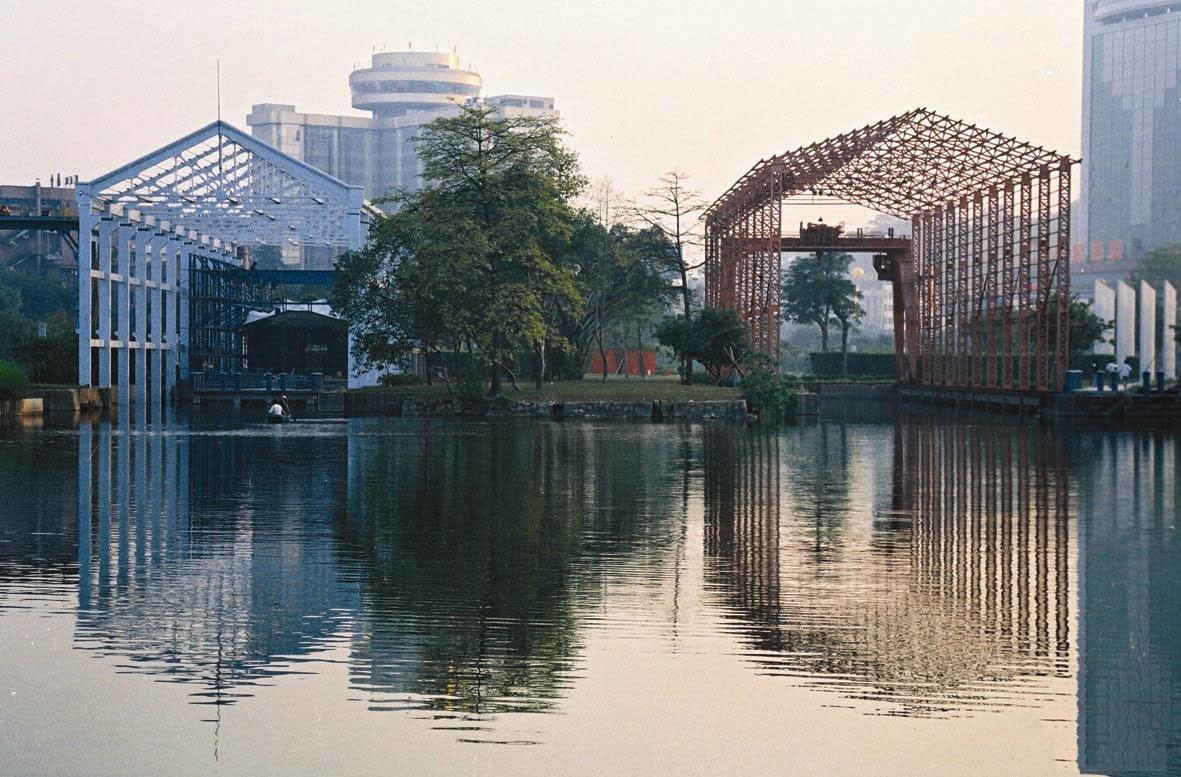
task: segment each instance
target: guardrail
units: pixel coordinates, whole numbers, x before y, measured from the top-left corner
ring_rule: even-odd
[[[272,392],[314,392],[342,390],[347,386],[345,381],[318,373],[228,373],[224,372],[210,373],[195,371],[190,373],[190,380],[193,391],[210,392],[238,392],[249,391]]]

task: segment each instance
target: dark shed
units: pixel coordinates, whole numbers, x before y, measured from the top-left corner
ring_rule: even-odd
[[[247,351],[248,369],[275,372],[320,372],[328,375],[347,374],[348,327],[346,321],[308,310],[286,310],[245,324],[243,328]]]

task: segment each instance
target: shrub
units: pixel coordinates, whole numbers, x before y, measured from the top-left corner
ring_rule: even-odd
[[[482,400],[487,392],[488,384],[484,377],[474,372],[465,372],[454,378],[452,382],[456,395],[462,400],[472,402]]]
[[[0,400],[11,400],[23,398],[28,387],[28,376],[20,366],[12,362],[0,361]]]
[[[43,338],[33,335],[27,335],[16,337],[10,350],[11,359],[25,369],[30,380],[35,383],[52,384],[75,384],[78,380],[77,349],[77,336],[72,332],[59,332]]]
[[[775,370],[773,360],[761,354],[756,354],[749,369],[742,382],[743,394],[752,409],[765,419],[782,420],[795,410],[798,390],[798,380],[793,376],[785,376]]]
[[[388,373],[380,376],[379,383],[385,387],[412,386],[422,385],[425,381],[421,376],[406,373],[402,374],[392,374]]]
[[[843,355],[838,352],[812,352],[810,358],[813,373],[820,379],[847,377],[869,377],[892,378],[896,376],[896,360],[894,353],[848,353],[848,376],[843,373]]]

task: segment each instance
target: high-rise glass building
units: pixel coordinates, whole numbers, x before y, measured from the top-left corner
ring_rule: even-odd
[[[1084,262],[1093,273],[1128,271],[1143,254],[1162,245],[1181,243],[1181,69],[1181,3],[1156,0],[1085,0],[1085,29],[1082,132],[1084,178],[1081,240],[1085,240]]]
[[[367,199],[374,199],[398,189],[414,190],[420,186],[421,171],[414,140],[424,126],[437,118],[457,114],[460,106],[481,98],[482,78],[476,71],[461,68],[456,54],[419,52],[390,52],[373,54],[370,66],[353,71],[349,78],[353,108],[369,113],[368,117],[299,113],[293,105],[271,103],[255,104],[247,120],[253,136],[349,184],[363,186]],[[558,117],[553,98],[523,95],[494,95],[483,99],[497,108],[500,115]],[[283,249],[283,264],[319,269],[332,266],[330,251]]]

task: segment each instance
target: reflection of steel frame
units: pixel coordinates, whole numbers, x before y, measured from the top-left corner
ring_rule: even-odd
[[[754,349],[775,355],[779,352],[782,198],[807,192],[834,197],[912,221],[913,251],[899,258],[894,273],[899,380],[925,385],[1045,392],[1060,390],[1068,367],[1068,333],[1071,170],[1077,160],[921,108],[855,131],[758,162],[706,211],[706,306],[734,309],[749,328]]]

